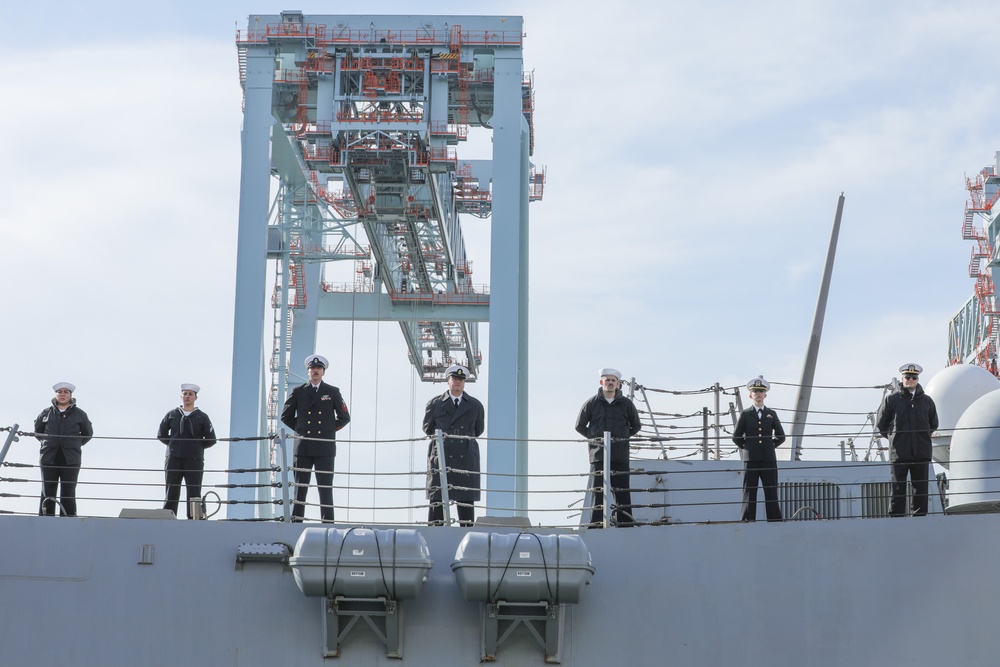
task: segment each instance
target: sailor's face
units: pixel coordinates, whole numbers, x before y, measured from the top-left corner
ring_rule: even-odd
[[[758,405],[762,404],[766,396],[766,392],[761,389],[751,389],[750,392],[751,399]]]
[[[312,384],[318,384],[322,379],[326,370],[321,366],[311,366],[308,370],[310,380]]]
[[[184,390],[181,395],[183,407],[189,409],[193,407],[195,402],[197,398],[197,394],[191,390]]]
[[[601,385],[604,393],[610,395],[616,393],[620,383],[617,377],[610,375],[601,376]]]
[[[72,392],[65,388],[56,390],[55,395],[56,404],[61,407],[66,407],[70,403],[72,396]]]
[[[903,383],[904,387],[911,390],[915,388],[918,383],[918,376],[911,374],[903,374]]]
[[[448,384],[450,392],[453,396],[460,396],[464,392],[465,380],[453,375],[448,377]]]

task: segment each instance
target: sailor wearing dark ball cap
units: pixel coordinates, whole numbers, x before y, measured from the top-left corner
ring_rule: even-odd
[[[741,522],[752,522],[756,520],[756,503],[758,483],[762,484],[764,491],[766,516],[768,521],[781,521],[782,517],[778,500],[778,479],[775,449],[786,440],[783,428],[775,412],[763,404],[770,385],[761,375],[747,382],[747,388],[754,403],[741,413],[732,437],[733,442],[746,453],[744,469],[742,511]]]
[[[338,388],[322,381],[330,362],[322,355],[312,354],[303,361],[309,375],[309,381],[294,388],[284,404],[281,416],[282,423],[298,435],[295,441],[293,462],[296,490],[292,513],[292,521],[303,521],[305,505],[313,468],[315,468],[320,505],[321,521],[334,522],[333,485],[334,460],[336,453],[335,433],[345,427],[350,421],[350,414]]]
[[[470,375],[469,369],[460,365],[452,365],[446,371],[448,391],[431,399],[426,405],[422,429],[430,437],[439,429],[444,433],[444,464],[448,471],[449,500],[456,503],[459,522],[461,526],[472,526],[475,518],[474,503],[480,499],[480,453],[478,443],[475,438],[483,434],[485,427],[485,411],[481,402],[465,392],[465,384]],[[444,518],[440,474],[441,464],[438,456],[436,439],[431,439],[428,451],[427,497],[429,501],[428,521],[430,525],[443,525]]]
[[[939,426],[935,403],[918,382],[923,369],[918,363],[906,363],[898,368],[903,378],[896,391],[885,398],[878,412],[877,428],[881,436],[890,440],[891,486],[890,516],[896,517],[907,516],[906,495],[908,474],[913,488],[912,516],[925,516],[928,510],[928,486],[929,466],[932,454],[931,435]]]

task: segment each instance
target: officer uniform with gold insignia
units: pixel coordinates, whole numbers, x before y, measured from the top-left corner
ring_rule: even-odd
[[[427,403],[422,425],[426,435],[433,436],[439,428],[445,435],[444,441],[445,465],[448,471],[449,500],[457,505],[457,512],[460,525],[472,526],[475,519],[474,503],[480,499],[480,451],[476,438],[485,431],[485,409],[481,402],[464,391],[464,384],[469,375],[468,368],[454,364],[446,370],[450,389],[443,394],[435,397]],[[444,517],[442,498],[439,460],[436,441],[432,438],[428,451],[427,497],[429,501],[428,521],[430,525],[442,525]],[[459,438],[446,436],[469,436]]]
[[[318,379],[317,383],[307,382],[295,388],[285,402],[281,416],[281,422],[299,436],[295,443],[293,462],[296,490],[292,513],[293,520],[300,521],[304,518],[305,504],[313,468],[315,468],[322,522],[333,522],[334,515],[332,483],[336,450],[335,433],[345,427],[350,421],[350,415],[339,389]],[[321,379],[329,364],[326,358],[320,355],[312,355],[306,359],[305,364],[311,375]]]
[[[747,453],[744,469],[743,491],[741,521],[752,522],[756,520],[756,503],[758,483],[763,485],[767,521],[781,521],[782,517],[778,499],[778,479],[775,449],[785,441],[785,432],[775,412],[763,405],[763,399],[769,389],[769,383],[760,375],[746,385],[753,399],[755,393],[760,399],[741,413],[732,437],[733,442]]]

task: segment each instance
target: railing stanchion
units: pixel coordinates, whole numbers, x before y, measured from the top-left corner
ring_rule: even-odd
[[[602,528],[609,528],[611,486],[610,473],[611,449],[611,433],[605,430],[604,435],[603,479],[603,517]]]
[[[435,441],[437,449],[439,466],[440,471],[439,476],[441,487],[441,499],[443,506],[443,517],[444,525],[448,527],[451,523],[450,510],[450,500],[449,487],[447,479],[446,465],[444,447],[444,432],[440,429],[435,430]]]
[[[291,512],[288,475],[286,444],[286,432],[282,428],[279,437],[280,470],[282,494],[283,520],[287,523],[291,521]]]

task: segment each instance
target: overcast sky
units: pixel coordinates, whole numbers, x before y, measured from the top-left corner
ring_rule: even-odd
[[[371,2],[364,14],[521,14],[525,19],[524,66],[535,73],[535,162],[548,168],[543,201],[531,204],[530,431],[532,446],[532,473],[584,471],[587,457],[572,428],[580,403],[597,389],[597,369],[613,365],[646,387],[676,390],[742,385],[760,372],[773,381],[798,384],[838,194],[847,198],[815,384],[872,387],[889,382],[904,361],[921,363],[925,383],[947,364],[948,323],[973,292],[968,270],[971,243],[961,239],[966,177],[993,163],[1000,146],[1000,89],[992,68],[1000,7],[980,2],[574,2]],[[128,477],[147,486],[120,490],[81,488],[80,498],[101,494],[114,500],[81,502],[81,514],[114,515],[137,499],[161,497],[163,445],[150,440],[163,414],[178,403],[180,382],[202,385],[199,405],[228,436],[242,95],[234,39],[251,12],[275,14],[286,8],[231,2],[126,3],[97,1],[74,7],[49,1],[9,6],[0,54],[0,243],[3,249],[4,382],[0,383],[0,425],[29,429],[59,380],[71,381],[99,436],[85,449],[84,466],[144,468]],[[415,383],[396,324],[321,324],[318,351],[333,361],[327,379],[344,390],[354,416],[335,464],[357,488],[424,465],[425,442],[375,445],[364,441],[414,438],[425,401],[444,387]],[[875,410],[881,390],[814,392],[813,408],[837,412]],[[420,493],[370,496],[356,490],[337,494],[351,520],[374,520],[370,506],[420,502]],[[488,281],[488,220],[464,220],[477,283]],[[0,476],[33,480],[11,487],[24,498],[0,499],[0,510],[34,512],[37,470],[5,468]],[[711,397],[677,398],[658,394],[653,410],[686,413],[711,405]],[[7,460],[37,463],[37,442],[22,437]],[[795,389],[781,385],[768,398],[778,410],[794,407]],[[288,8],[321,15],[349,5],[309,1]],[[227,467],[225,444],[210,450],[209,471]],[[460,158],[482,157],[488,138],[460,151]],[[422,483],[401,475],[393,486]],[[485,400],[486,384],[468,390]],[[481,342],[489,371],[486,327]]]

